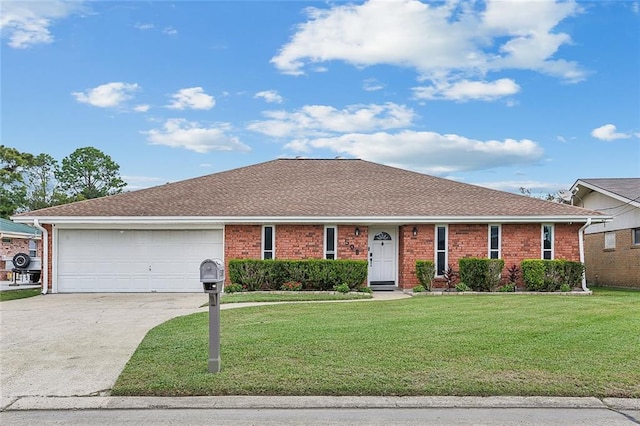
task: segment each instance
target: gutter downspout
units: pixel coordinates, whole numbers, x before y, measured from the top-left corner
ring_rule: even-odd
[[[41,276],[42,284],[42,293],[43,295],[47,294],[48,288],[48,265],[49,267],[48,259],[49,255],[48,250],[48,233],[46,229],[39,223],[38,219],[34,219],[34,226],[42,232],[43,240],[43,256],[42,267],[43,267]]]
[[[587,227],[591,225],[592,219],[588,218],[584,226],[581,227],[578,232],[579,242],[579,253],[580,261],[584,266],[584,260],[585,262],[584,255],[584,231]],[[586,292],[590,290],[587,288],[586,277],[586,271],[584,271],[582,278],[582,289]]]

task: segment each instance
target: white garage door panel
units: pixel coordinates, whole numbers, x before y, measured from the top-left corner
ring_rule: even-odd
[[[202,292],[202,286],[199,280],[199,263],[206,258],[223,258],[222,230],[59,230],[58,235],[58,260],[57,264],[58,292]]]

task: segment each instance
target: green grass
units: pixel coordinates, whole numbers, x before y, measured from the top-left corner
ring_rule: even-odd
[[[508,295],[457,297],[421,297],[392,301],[277,305],[223,311],[221,345],[222,373],[207,373],[208,345],[208,313],[200,313],[170,320],[149,332],[121,374],[113,390],[114,395],[524,395],[640,397],[640,292],[597,289],[594,295],[585,297]]]
[[[243,292],[241,293],[232,293],[224,294],[221,298],[221,304],[230,303],[261,302],[302,301],[326,301],[364,299],[368,299],[372,298],[371,294],[363,293],[322,293],[300,292],[282,292],[278,293],[268,292]]]
[[[34,289],[10,290],[0,292],[0,302],[19,299],[31,297],[39,295],[41,293],[41,289]]]

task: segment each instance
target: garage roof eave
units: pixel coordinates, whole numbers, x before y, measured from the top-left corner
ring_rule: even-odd
[[[186,225],[201,225],[221,227],[225,224],[217,218],[200,217],[180,216],[161,217],[153,216],[93,216],[89,217],[83,216],[18,216],[12,218],[15,222],[29,224],[33,224],[36,219],[42,224],[58,224],[63,225],[67,224],[72,225],[80,224],[87,225]]]

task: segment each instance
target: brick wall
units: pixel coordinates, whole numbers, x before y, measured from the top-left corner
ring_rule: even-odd
[[[435,224],[421,224],[419,225],[406,225],[398,227],[398,284],[400,288],[409,289],[419,284],[415,275],[415,260],[434,260],[434,252]],[[324,225],[275,225],[275,257],[279,259],[320,259],[324,257]],[[501,226],[502,234],[501,256],[505,261],[505,266],[518,265],[525,259],[541,259],[541,224],[505,224]],[[448,263],[457,271],[459,259],[466,257],[479,257],[483,258],[488,256],[488,224],[449,224],[448,229]],[[225,229],[225,260],[240,258],[261,259],[261,251],[262,225],[227,225]],[[337,251],[339,259],[368,260],[368,226],[339,225],[337,231]],[[554,236],[555,259],[579,260],[577,232],[581,224],[556,224]],[[433,284],[437,287],[444,287],[444,281],[438,280]],[[416,236],[412,235],[414,226],[418,231]],[[359,235],[355,235],[356,226],[359,230]]]
[[[355,233],[356,226],[346,225],[338,225],[338,234],[337,243],[338,259],[359,260],[367,260],[368,254],[368,227],[364,226],[358,226],[361,235],[356,236]]]
[[[415,274],[415,260],[429,260],[434,261],[434,251],[435,225],[415,225],[419,234],[415,238],[412,232],[414,225],[401,226],[399,234],[399,288],[409,289],[419,284]],[[541,259],[541,224],[502,224],[501,229],[502,234],[501,247],[501,257],[505,262],[505,269],[514,264],[519,266],[521,261],[525,259]],[[448,229],[448,262],[457,272],[459,259],[466,257],[477,257],[484,258],[488,256],[488,224],[449,224]],[[579,260],[578,231],[580,224],[555,224],[554,245],[556,259]],[[433,286],[437,288],[444,287],[444,280],[436,279]]]
[[[275,258],[280,259],[298,260],[309,259],[322,259],[324,256],[324,225],[277,225],[275,228]]]
[[[231,259],[261,259],[262,225],[226,225],[224,232],[224,250],[225,268],[228,272],[228,261]],[[225,285],[230,283],[229,278],[229,274],[225,272]]]
[[[622,230],[614,231],[616,243],[614,249],[604,249],[604,233],[590,234],[585,235],[585,262],[587,282],[591,285],[613,286],[618,287],[640,288],[640,246],[633,246],[631,229]]]
[[[413,231],[414,225],[404,225],[399,228],[399,251],[398,266],[399,286],[404,289],[412,288],[419,284],[415,272],[415,264],[416,260],[434,260],[434,225],[415,225],[417,232],[417,236],[413,237]]]

